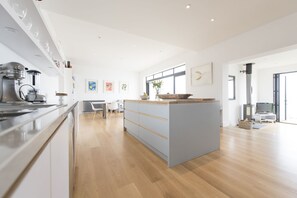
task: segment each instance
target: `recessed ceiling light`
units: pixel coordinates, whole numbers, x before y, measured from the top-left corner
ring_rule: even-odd
[[[191,8],[191,4],[187,4],[186,7],[188,9],[190,9]]]
[[[214,22],[216,20],[213,18],[209,21]]]

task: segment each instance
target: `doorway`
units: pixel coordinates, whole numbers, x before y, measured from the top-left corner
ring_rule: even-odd
[[[296,90],[297,80],[297,72],[291,72],[287,73],[284,73],[274,74],[274,101],[276,106],[275,106],[277,117],[277,121],[281,122],[297,124],[297,94]]]

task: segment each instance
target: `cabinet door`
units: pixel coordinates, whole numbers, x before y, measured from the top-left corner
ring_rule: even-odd
[[[71,128],[70,127],[70,121],[68,117],[57,130],[54,135],[50,143],[51,147],[51,176],[52,196],[53,198],[55,197],[59,198],[60,197],[65,197],[65,198],[69,197],[69,161],[70,163],[69,156],[69,136]]]
[[[35,198],[50,198],[51,193],[50,174],[50,145],[48,144],[38,157],[36,160],[26,173],[24,177],[20,180],[18,185],[14,191],[11,196],[13,198],[22,198],[26,197]]]

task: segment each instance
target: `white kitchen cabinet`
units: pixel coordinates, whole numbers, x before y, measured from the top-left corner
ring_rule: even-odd
[[[50,144],[49,143],[39,155],[37,159],[33,162],[32,166],[28,169],[23,177],[17,185],[10,197],[15,198],[23,198],[27,197],[34,198],[39,198],[41,197],[46,198],[50,198],[51,192],[51,177],[50,172],[51,174],[50,165],[50,152],[51,152],[50,148]]]
[[[70,113],[67,118],[63,123],[57,130],[50,142],[51,152],[51,194],[53,198],[66,197],[64,198],[70,197],[70,177],[72,164],[71,160],[73,160],[72,142],[73,130],[73,117],[71,113]]]
[[[63,198],[72,197],[74,173],[74,148],[75,128],[74,124],[75,109],[69,113],[67,117],[56,130],[45,147],[36,157],[32,162],[32,164],[25,172],[23,177],[19,179],[10,194],[11,197],[18,198],[28,197],[33,198]]]

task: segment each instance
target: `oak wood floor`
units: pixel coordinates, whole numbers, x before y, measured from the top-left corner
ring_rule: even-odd
[[[249,131],[230,127],[222,129],[220,150],[169,169],[164,161],[131,136],[123,131],[122,114],[108,114],[107,120],[97,117],[93,120],[91,115],[82,115],[80,119],[80,131],[78,135],[76,177],[74,197],[81,198],[85,197],[100,198],[118,197],[122,198],[145,197],[149,198],[168,197],[186,198],[197,197],[234,197],[238,198],[251,197],[283,198],[290,197],[297,197],[297,126],[285,124],[271,124],[258,130]]]

